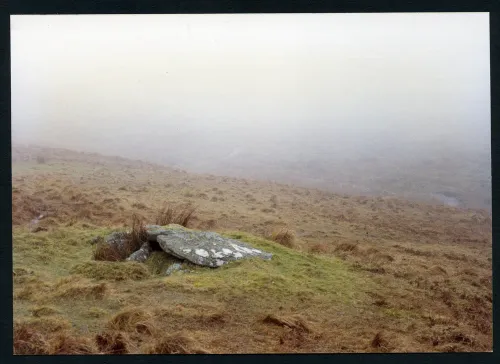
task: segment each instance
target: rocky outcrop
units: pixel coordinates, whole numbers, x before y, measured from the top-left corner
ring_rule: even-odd
[[[197,265],[212,267],[216,268],[233,261],[248,258],[252,258],[256,257],[267,260],[272,259],[272,254],[268,253],[237,240],[224,237],[214,232],[198,231],[187,229],[179,225],[172,224],[167,226],[150,225],[146,225],[147,239],[138,250],[131,254],[126,260],[130,261],[145,262],[151,254],[153,250],[161,250],[181,260],[190,262]],[[124,232],[116,232],[109,235],[104,239],[104,243],[114,245],[117,250],[123,250],[128,238],[128,233]],[[178,266],[172,266],[167,273],[168,274],[180,269]],[[98,239],[94,238],[90,243],[97,243]]]
[[[166,227],[161,226],[157,225],[146,225],[146,230],[148,237],[148,241],[153,242],[157,242],[157,238],[158,236],[168,232],[168,228]],[[175,227],[178,228],[182,228],[182,226],[173,224],[169,225],[170,229]]]
[[[272,258],[272,254],[267,253],[236,240],[223,237],[217,233],[201,231],[192,231],[175,227],[165,229],[157,237],[157,241],[162,249],[166,252],[178,258],[187,260],[198,265],[213,267],[219,267],[231,261],[247,258],[256,257],[268,260]]]

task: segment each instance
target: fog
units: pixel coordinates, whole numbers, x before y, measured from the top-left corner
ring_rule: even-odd
[[[346,192],[427,196],[434,193],[453,193],[465,204],[479,208],[491,204],[490,177],[490,98],[489,25],[487,13],[425,13],[421,14],[309,14],[18,16],[11,16],[12,111],[12,143],[30,143],[98,152],[154,161],[180,167],[189,171],[275,180]]]

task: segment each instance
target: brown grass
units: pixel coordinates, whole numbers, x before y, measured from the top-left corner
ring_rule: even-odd
[[[177,224],[182,226],[187,227],[194,216],[194,214],[196,211],[196,207],[193,207],[188,204],[183,206],[179,206],[175,207],[168,203],[165,203],[163,207],[158,211],[156,216],[155,223],[162,226],[172,224]]]
[[[43,306],[41,307],[36,307],[31,310],[33,316],[36,317],[48,316],[60,313],[58,310],[52,307]]]
[[[129,309],[124,310],[115,315],[108,323],[108,328],[114,330],[130,332],[134,332],[147,333],[151,334],[155,331],[153,318],[152,314],[138,307],[134,307]]]
[[[97,261],[90,261],[73,266],[70,272],[81,275],[87,278],[98,280],[120,281],[133,280],[143,280],[150,277],[150,273],[145,265],[137,262],[123,262],[119,263],[115,262]]]
[[[144,352],[147,346],[154,352],[171,351],[161,349],[159,333],[185,332],[213,353],[397,351],[401,352],[492,351],[491,217],[480,211],[410,202],[395,198],[343,196],[322,191],[268,183],[217,177],[206,178],[142,162],[118,160],[97,155],[55,151],[41,154],[50,157],[50,164],[38,164],[34,161],[13,164],[12,214],[14,233],[14,319],[29,322],[29,329],[18,331],[17,351],[47,352],[54,350],[47,344],[61,332],[72,338],[82,335],[95,341],[96,334],[109,333],[108,342],[134,354]],[[301,256],[289,260],[277,252],[270,262],[244,262],[206,273],[201,267],[196,273],[163,278],[138,274],[139,279],[112,280],[115,274],[96,265],[81,265],[89,262],[94,246],[89,244],[93,229],[130,228],[134,211],[140,221],[155,223],[158,195],[170,202],[175,214],[166,222],[172,222],[188,202],[199,205],[195,215],[191,214],[186,225],[195,228],[212,229],[207,221],[217,221],[216,231],[238,231],[266,237],[269,227],[291,226],[296,233]],[[296,314],[314,318],[314,334],[282,324],[261,323],[268,312],[277,312],[278,321],[286,321]],[[125,307],[145,312],[145,317],[122,324],[123,331],[108,326],[109,317]],[[338,262],[357,278],[352,281],[344,280],[344,271],[320,271],[314,268],[314,259]],[[49,332],[42,327],[58,327],[57,323],[30,322],[34,319],[67,319],[84,331],[75,335],[63,324],[59,330]],[[24,226],[41,213],[48,214],[38,225],[48,229],[34,234]],[[332,277],[340,284],[333,293],[330,287],[312,283],[314,277]],[[188,187],[193,196],[187,199],[174,186]],[[171,309],[162,316],[147,314],[165,306]],[[268,272],[269,267],[282,269],[294,266],[282,275]],[[53,235],[67,226],[74,237]],[[215,312],[201,307],[200,303],[217,305]],[[225,276],[221,284],[215,288],[212,280]],[[58,279],[72,274],[71,279],[55,285]],[[18,270],[20,266],[29,267],[33,274]],[[269,197],[277,196],[275,207]],[[269,249],[280,249],[270,242]],[[115,277],[125,277],[127,273],[122,272]],[[324,336],[316,339],[316,331]],[[115,260],[127,258],[120,255]]]
[[[128,348],[129,344],[128,342],[129,340],[123,333],[119,332],[105,332],[95,335],[95,342],[100,353],[111,355],[126,354],[130,353]]]
[[[105,242],[100,242],[96,244],[93,254],[93,259],[99,261],[121,261],[127,258],[126,254],[119,250],[115,247]]]
[[[310,246],[309,251],[312,253],[321,254],[325,254],[329,252],[330,250],[328,244],[324,243],[315,243]]]
[[[127,258],[131,254],[139,249],[143,243],[147,241],[147,233],[144,221],[135,214],[132,217],[131,231],[129,238],[126,245],[126,250]]]
[[[14,333],[13,337],[14,343],[14,355],[46,355],[69,354],[90,354],[96,352],[90,340],[84,337],[72,334],[68,331],[71,326],[69,323],[53,319],[51,320],[33,320],[14,323]]]
[[[290,248],[294,248],[296,246],[295,241],[295,234],[292,230],[285,228],[271,234],[270,239],[282,245]]]
[[[186,334],[174,334],[172,335],[168,335],[164,337],[159,339],[153,344],[146,348],[145,354],[210,354],[210,352],[200,347],[199,345],[193,338]]]
[[[13,342],[14,344],[14,355],[45,355],[50,353],[47,347],[47,338],[42,333],[37,330],[33,329],[29,324],[16,322],[14,324]]]
[[[81,336],[70,335],[66,333],[59,333],[52,338],[48,343],[48,351],[49,355],[79,355],[92,354],[96,353],[96,349],[92,343],[89,339]]]
[[[64,285],[56,291],[55,296],[60,298],[73,300],[78,299],[103,299],[105,295],[108,290],[108,284],[104,282],[103,283],[95,284],[77,283]]]
[[[388,342],[383,335],[382,332],[378,332],[374,337],[370,344],[372,348],[383,349],[388,349]]]
[[[285,326],[291,329],[293,329],[308,333],[313,332],[311,328],[307,323],[305,319],[301,315],[285,316],[267,315],[263,320],[264,323],[268,323],[280,326]]]
[[[147,234],[144,221],[136,214],[132,214],[131,231],[125,236],[125,242],[122,247],[117,244],[110,244],[104,241],[99,241],[95,246],[93,254],[94,260],[101,261],[123,261],[133,253],[139,249],[143,243],[147,241]]]

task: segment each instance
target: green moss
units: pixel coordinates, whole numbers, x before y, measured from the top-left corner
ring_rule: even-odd
[[[71,269],[71,273],[83,275],[88,278],[99,280],[113,280],[117,281],[126,280],[140,280],[148,278],[150,274],[146,266],[143,264],[135,262],[118,262],[96,261],[90,261],[75,266]]]
[[[245,296],[250,298],[276,301],[287,300],[293,297],[300,299],[312,299],[316,297],[322,297],[325,301],[354,302],[359,292],[363,291],[367,284],[359,274],[350,270],[348,265],[339,260],[334,258],[303,255],[297,251],[267,240],[243,233],[225,233],[224,236],[240,240],[252,246],[274,254],[273,258],[268,261],[257,258],[235,261],[215,269],[201,267],[195,270],[195,273],[168,277],[170,284],[176,284],[183,287],[189,291],[200,289],[212,291],[224,298],[229,298],[237,296]]]
[[[70,227],[57,227],[50,231],[38,233],[32,233],[28,229],[20,227],[16,227],[13,232],[13,261],[16,266],[21,265],[31,269],[43,271],[51,275],[58,276],[62,276],[67,275],[75,263],[85,262],[90,260],[92,256],[92,246],[90,243],[90,239],[96,236],[105,236],[115,230],[110,228],[88,229],[77,226]]]
[[[100,281],[122,281],[119,288],[134,290],[141,281],[161,282],[165,287],[164,291],[186,292],[190,294],[213,295],[222,302],[237,300],[248,303],[253,311],[285,302],[291,305],[302,305],[314,303],[326,308],[338,304],[351,306],[362,300],[363,293],[373,288],[362,272],[354,271],[346,264],[337,258],[304,254],[271,241],[240,232],[222,234],[246,243],[254,247],[273,254],[272,260],[264,260],[257,258],[235,261],[217,268],[203,267],[184,262],[183,266],[191,271],[190,273],[176,273],[166,277],[162,277],[169,266],[180,261],[166,253],[158,251],[153,252],[145,263],[127,262],[105,262],[92,260],[92,246],[89,241],[93,236],[104,236],[118,229],[86,229],[74,226],[66,227],[40,234],[35,234],[21,230],[14,231],[14,261],[17,267],[25,267],[42,272],[47,279],[63,278],[73,274]]]

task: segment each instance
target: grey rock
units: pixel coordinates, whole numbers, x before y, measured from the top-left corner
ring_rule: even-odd
[[[37,225],[44,216],[45,215],[41,214],[39,216],[31,220],[29,224],[29,227],[32,232],[44,231],[48,231],[46,230],[39,230],[44,228],[39,228]]]
[[[169,276],[170,275],[176,271],[181,271],[182,266],[181,265],[180,263],[175,263],[171,265],[167,268],[165,275]]]
[[[162,226],[158,225],[146,225],[146,230],[148,237],[148,241],[156,242],[157,241],[157,237],[163,233],[167,233],[167,227]]]
[[[125,232],[114,232],[106,237],[105,240],[106,243],[112,245],[116,245],[118,249],[122,249],[124,248],[128,238],[128,234]]]
[[[145,262],[151,254],[152,250],[151,246],[150,246],[149,242],[145,242],[141,247],[141,248],[130,255],[126,260],[129,261]]]
[[[122,240],[127,238],[128,234],[125,232],[114,232],[110,234],[105,238],[106,243],[110,243],[118,240]]]
[[[272,254],[254,248],[240,241],[223,237],[217,233],[201,231],[191,231],[178,226],[161,227],[162,233],[157,236],[157,241],[162,249],[166,252],[178,258],[187,260],[198,265],[212,267],[218,267],[236,260],[253,257],[258,257],[268,260],[272,258]]]

